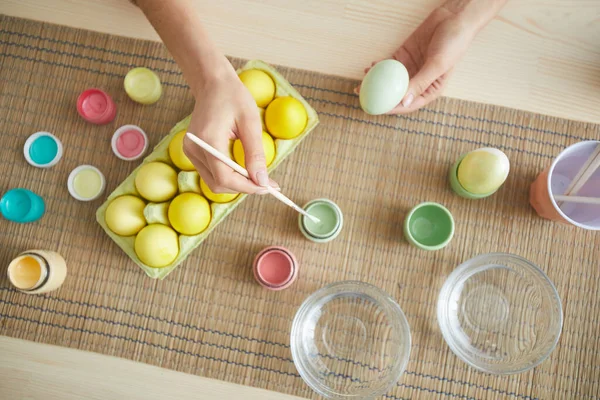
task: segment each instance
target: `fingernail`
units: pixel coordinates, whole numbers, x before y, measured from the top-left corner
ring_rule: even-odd
[[[259,189],[259,190],[255,192],[255,194],[260,195],[265,195],[269,193],[270,192],[266,189]]]
[[[403,106],[407,108],[411,105],[414,99],[414,97],[412,93],[409,93],[405,98],[402,103]]]
[[[275,182],[271,180],[270,180],[269,184],[272,188],[278,190],[276,191],[281,191],[281,189],[279,185]]]
[[[269,179],[266,171],[260,171],[256,173],[256,175],[257,181],[259,185],[265,187],[269,186]]]

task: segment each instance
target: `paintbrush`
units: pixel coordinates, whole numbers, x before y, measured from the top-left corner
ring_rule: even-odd
[[[189,132],[185,133],[189,139],[216,158],[228,166],[241,175],[249,179],[250,177],[246,169],[245,169],[204,141]],[[308,213],[280,192],[270,186],[264,187],[269,193],[282,202],[295,210],[317,224],[321,222],[318,218]]]

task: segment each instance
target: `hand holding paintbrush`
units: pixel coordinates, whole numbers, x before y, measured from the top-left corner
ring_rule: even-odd
[[[238,173],[247,178],[249,178],[248,172],[242,167],[210,145],[201,139],[188,132],[186,135],[189,139],[213,156],[231,168]],[[320,220],[316,217],[309,214],[280,192],[268,185],[266,189],[269,193],[282,202],[308,218],[315,223],[320,223]]]

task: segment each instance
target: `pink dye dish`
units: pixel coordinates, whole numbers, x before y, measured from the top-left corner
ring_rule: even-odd
[[[269,290],[281,290],[287,288],[294,282],[297,277],[298,271],[298,265],[295,256],[288,250],[282,247],[268,247],[260,252],[256,257],[253,264],[253,270],[255,278],[260,285]]]
[[[77,109],[82,118],[91,123],[100,125],[107,124],[113,121],[116,115],[116,106],[111,97],[106,93],[100,89],[92,88],[81,93],[77,101]]]
[[[140,127],[133,125],[124,125],[114,132],[111,142],[111,146],[116,156],[123,160],[130,161],[140,158],[146,151],[148,147],[148,139],[146,134]]]

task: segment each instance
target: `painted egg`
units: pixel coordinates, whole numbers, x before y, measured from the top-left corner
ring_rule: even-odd
[[[463,159],[458,167],[457,176],[460,185],[467,191],[474,194],[486,194],[494,192],[504,183],[508,176],[510,167],[510,163],[508,157],[500,150],[493,148],[481,148],[468,153]]]
[[[188,171],[194,171],[195,167],[191,161],[185,154],[183,148],[184,137],[185,137],[187,131],[183,130],[176,134],[172,139],[169,145],[168,150],[170,158],[174,165],[181,170]]]
[[[388,59],[380,62],[371,68],[365,76],[361,84],[359,97],[362,109],[367,113],[373,115],[378,115],[387,113],[397,106],[405,95],[408,88],[409,80],[408,72],[402,63],[392,59]]]
[[[292,139],[300,135],[304,130],[307,124],[308,118],[307,112],[302,103],[294,97],[288,96],[275,98],[268,106],[265,111],[265,124],[269,133],[274,137],[279,139],[286,140]]]
[[[216,203],[227,203],[232,201],[236,199],[239,195],[239,193],[235,194],[227,193],[222,193],[218,194],[213,192],[208,186],[203,179],[200,179],[200,187],[202,192],[207,199]]]
[[[165,267],[172,263],[177,257],[179,253],[179,243],[178,236],[172,228],[161,224],[152,224],[143,228],[137,235],[135,239],[134,246],[135,253],[141,261],[150,267],[155,268],[160,268]]]
[[[183,193],[174,198],[170,204],[168,210],[168,218],[171,225],[177,232],[186,235],[196,235],[204,231],[209,225],[211,221],[211,209],[208,201],[202,196],[197,193]]]
[[[106,209],[105,216],[106,223],[110,230],[118,235],[125,236],[131,236],[136,234],[146,225],[146,221],[144,215],[145,202],[136,196],[130,195],[124,195],[112,200]]]
[[[258,107],[266,107],[273,99],[275,95],[276,89],[275,83],[271,77],[264,71],[256,69],[244,70],[239,74],[239,78],[249,91],[254,99]]]
[[[262,140],[266,165],[267,167],[271,165],[274,160],[276,152],[276,147],[273,138],[267,133],[263,131],[262,134]],[[245,156],[243,147],[242,143],[240,139],[235,139],[233,146],[233,156],[235,161],[240,165],[246,169],[245,160]]]
[[[152,202],[163,202],[169,200],[175,196],[178,190],[177,173],[171,166],[161,162],[150,162],[141,166],[135,177],[135,186],[140,195],[144,198]]]

